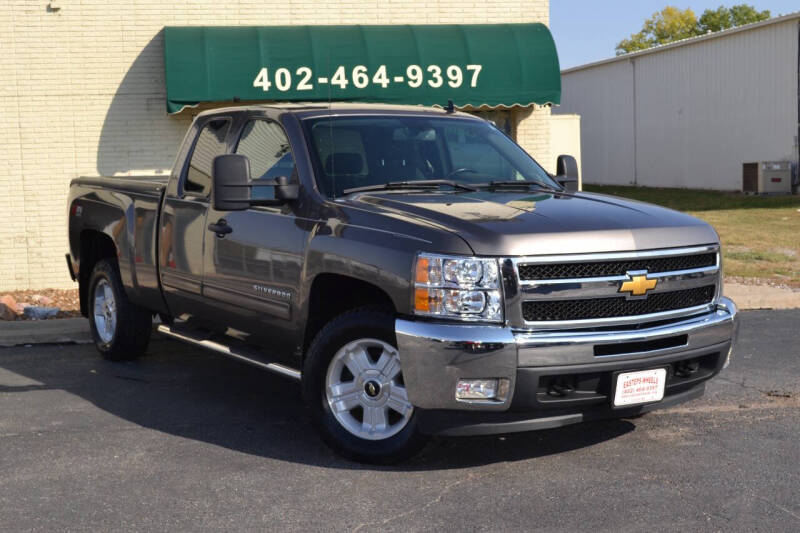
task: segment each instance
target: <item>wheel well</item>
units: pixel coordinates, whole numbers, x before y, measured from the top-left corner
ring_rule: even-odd
[[[97,262],[103,259],[113,258],[117,259],[117,251],[113,241],[108,235],[94,230],[84,230],[80,236],[80,252],[79,263],[80,267],[78,277],[81,315],[87,316],[87,307],[89,278]]]
[[[396,309],[389,295],[376,285],[352,277],[336,274],[320,274],[314,280],[310,289],[308,315],[304,339],[303,353],[305,353],[312,340],[323,326],[335,317],[349,310],[366,306],[374,306],[386,309],[392,313],[396,313]]]

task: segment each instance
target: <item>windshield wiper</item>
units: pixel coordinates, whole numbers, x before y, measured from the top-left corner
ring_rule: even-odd
[[[560,193],[565,191],[552,187],[548,186],[542,183],[530,181],[521,180],[507,181],[498,180],[478,185],[490,189],[506,189],[504,190],[525,188],[527,190],[535,190],[543,192],[553,192]]]
[[[345,195],[358,192],[365,192],[382,190],[403,189],[436,189],[443,185],[449,186],[455,189],[474,192],[479,189],[451,180],[441,179],[434,179],[430,180],[404,181],[397,181],[346,189],[342,191]]]

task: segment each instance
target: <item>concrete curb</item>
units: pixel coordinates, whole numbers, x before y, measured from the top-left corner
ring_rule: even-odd
[[[723,290],[724,295],[732,299],[741,310],[768,309],[791,309],[800,308],[800,291],[796,291],[789,288],[784,288],[767,285],[747,285],[736,283],[725,283]]]
[[[0,347],[8,347],[33,344],[46,344],[67,343],[84,344],[92,342],[88,320],[84,318],[51,319],[49,320],[29,321],[0,322]]]

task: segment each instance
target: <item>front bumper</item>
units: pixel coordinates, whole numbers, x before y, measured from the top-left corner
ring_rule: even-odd
[[[738,332],[737,308],[731,300],[723,297],[715,311],[680,321],[632,330],[535,332],[514,330],[499,326],[471,325],[397,319],[396,332],[405,383],[411,403],[419,409],[421,426],[427,433],[462,434],[513,432],[578,422],[586,419],[629,415],[689,400],[702,394],[705,381],[715,375],[726,365]],[[621,410],[611,408],[612,377],[615,372],[660,367],[669,367],[667,385],[663,402]],[[454,398],[457,380],[495,378],[510,380],[509,392],[505,398],[494,401],[460,401]],[[558,394],[553,394],[556,383]]]

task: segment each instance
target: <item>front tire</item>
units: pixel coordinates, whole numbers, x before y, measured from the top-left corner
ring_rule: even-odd
[[[388,312],[373,308],[360,308],[340,315],[327,324],[317,335],[309,348],[303,369],[303,395],[311,411],[312,421],[326,443],[339,454],[357,461],[374,464],[392,464],[411,457],[424,446],[426,439],[418,430],[415,408],[408,400],[402,376],[394,331],[394,317]]]
[[[152,332],[152,316],[150,312],[130,302],[124,290],[115,261],[103,260],[96,264],[90,277],[88,293],[88,304],[90,328],[97,349],[104,358],[115,361],[135,359],[146,350]]]

